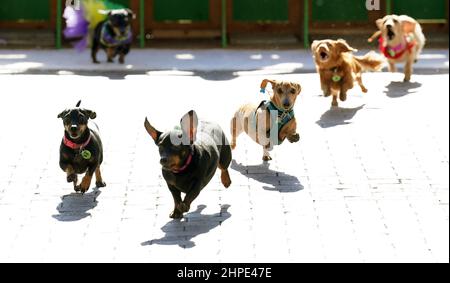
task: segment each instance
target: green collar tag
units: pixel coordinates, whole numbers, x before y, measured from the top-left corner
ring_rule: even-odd
[[[83,159],[89,160],[92,156],[91,152],[88,150],[84,150],[81,152],[81,156],[83,157]]]
[[[338,82],[341,81],[342,77],[341,79],[341,76],[337,75],[334,75],[332,78],[332,79],[334,82]]]
[[[393,50],[391,48],[388,52],[390,56],[394,57],[396,54],[397,53]]]

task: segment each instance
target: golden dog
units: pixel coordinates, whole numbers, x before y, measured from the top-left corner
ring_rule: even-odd
[[[385,63],[384,58],[374,52],[370,52],[363,56],[355,56],[351,53],[358,51],[353,48],[343,39],[337,40],[317,40],[313,42],[311,47],[317,70],[320,76],[321,86],[325,96],[333,96],[332,106],[338,106],[338,95],[341,101],[347,100],[347,91],[354,87],[355,79],[364,93],[368,91],[362,81],[362,72],[366,70],[376,71],[381,70]]]

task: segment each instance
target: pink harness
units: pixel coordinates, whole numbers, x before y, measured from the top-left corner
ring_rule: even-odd
[[[402,43],[394,47],[384,46],[384,38],[381,36],[379,39],[379,48],[382,53],[389,59],[397,59],[403,56],[405,52],[407,52],[411,53],[412,47],[413,49],[416,44],[415,40],[408,41],[408,37],[405,37],[405,41],[408,43],[405,45]]]

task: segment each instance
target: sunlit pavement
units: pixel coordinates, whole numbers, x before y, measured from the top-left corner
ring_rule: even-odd
[[[402,74],[377,73],[365,74],[363,78],[370,92],[364,95],[356,88],[339,108],[330,109],[331,99],[321,96],[319,80],[305,51],[237,51],[220,53],[201,59],[198,51],[160,51],[168,54],[141,60],[137,50],[128,59],[130,74],[117,68],[128,68],[116,64],[91,66],[86,55],[73,55],[72,61],[49,50],[38,59],[36,53],[0,50],[1,111],[0,116],[0,224],[2,228],[0,246],[0,261],[60,261],[227,262],[232,261],[267,262],[448,262],[449,258],[449,124],[448,51],[431,51],[425,54],[411,83],[402,83]],[[202,191],[184,220],[176,221],[169,219],[173,201],[160,172],[157,149],[143,128],[145,115],[160,130],[173,128],[187,110],[195,109],[201,118],[218,122],[228,133],[231,115],[240,104],[250,101],[257,103],[267,97],[259,92],[259,84],[263,77],[301,82],[303,90],[295,108],[301,139],[297,144],[285,143],[274,150],[272,163],[262,164],[262,149],[245,136],[239,138],[230,172],[233,183],[229,190],[222,187],[218,176]],[[62,122],[55,117],[63,109],[74,106],[80,98],[84,107],[95,110],[105,149],[103,172],[107,187],[90,191],[83,196],[74,194],[58,164],[59,146],[63,132]]]

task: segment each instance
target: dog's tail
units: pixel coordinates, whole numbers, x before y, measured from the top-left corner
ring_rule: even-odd
[[[81,103],[81,100],[79,100],[76,105],[77,108],[80,107]]]
[[[373,40],[374,40],[380,36],[381,36],[382,32],[379,30],[373,33],[373,34],[368,40],[369,43],[373,42]]]
[[[386,62],[385,58],[382,56],[373,51],[370,51],[370,52],[363,56],[355,56],[356,61],[362,66],[364,70],[375,71],[379,71],[385,66]]]

